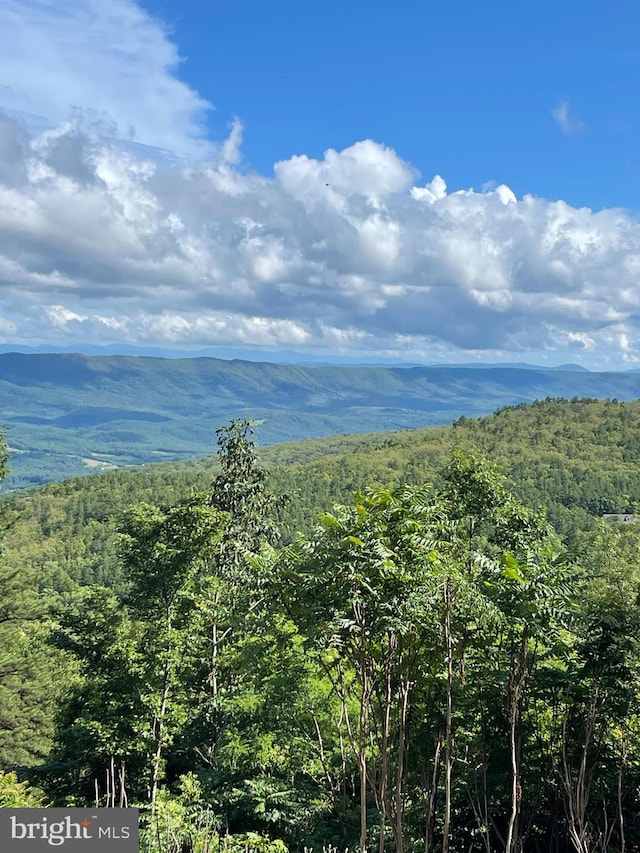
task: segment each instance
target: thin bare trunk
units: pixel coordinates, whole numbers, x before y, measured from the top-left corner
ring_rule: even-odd
[[[449,853],[450,839],[451,805],[451,785],[453,750],[452,745],[453,687],[453,649],[451,628],[452,602],[451,578],[447,577],[445,584],[445,637],[447,661],[446,721],[445,732],[445,804],[442,853]]]
[[[163,747],[164,728],[170,691],[171,658],[171,650],[167,647],[165,664],[163,671],[161,699],[159,712],[154,721],[154,732],[156,745],[152,761],[152,767],[150,791],[151,814],[155,814]],[[171,634],[172,626],[170,617],[167,621],[167,639]]]
[[[528,634],[525,626],[521,637],[517,663],[513,665],[510,677],[509,702],[510,737],[511,781],[511,810],[505,847],[506,853],[514,853],[517,849],[519,841],[517,827],[522,795],[521,786],[519,753],[517,739],[517,727],[519,718],[520,696],[526,673],[526,649]]]
[[[519,783],[516,750],[516,719],[517,715],[516,704],[516,700],[512,700],[510,711],[510,745],[511,767],[511,809],[505,846],[506,853],[513,853],[515,843],[514,832],[515,825],[519,807]]]
[[[382,728],[380,740],[380,756],[381,760],[380,769],[379,792],[378,796],[379,802],[379,842],[378,849],[379,853],[384,853],[387,818],[388,786],[389,780],[389,736],[392,688],[391,683],[391,665],[390,660],[391,652],[389,649],[389,658],[387,662],[385,682],[384,705],[382,709]]]
[[[119,803],[119,808],[128,808],[128,799],[126,791],[125,780],[125,766],[124,762],[121,762],[119,773],[120,794]]]
[[[588,778],[588,755],[592,743],[598,711],[599,699],[599,686],[597,681],[592,691],[592,695],[585,722],[585,733],[582,748],[580,764],[577,776],[574,782],[567,755],[567,718],[565,717],[562,727],[562,779],[565,791],[565,805],[569,827],[569,835],[572,843],[577,853],[589,853],[590,849],[587,813],[590,791],[590,782]]]
[[[217,697],[219,692],[218,683],[218,658],[219,650],[217,612],[218,598],[218,591],[214,596],[214,620],[212,624],[211,635],[212,650],[211,655],[211,669],[210,674],[211,694],[213,698]]]
[[[347,774],[346,770],[347,766],[347,760],[343,734],[343,722],[346,712],[346,701],[344,696],[341,696],[341,712],[338,725],[341,762],[341,786],[343,803],[346,804],[347,792]]]
[[[487,759],[485,754],[481,767],[482,791],[479,791],[477,774],[474,774],[474,794],[469,789],[469,797],[474,814],[486,853],[491,853],[490,831],[489,830],[490,820],[488,804],[487,787]]]
[[[624,734],[622,734],[621,741],[619,771],[618,769],[617,792],[618,818],[619,825],[620,845],[620,853],[626,853],[626,841],[624,823],[623,800],[623,772],[626,759],[627,749],[627,742]]]
[[[405,681],[402,686],[401,697],[401,705],[399,719],[398,748],[395,790],[395,831],[396,853],[404,853],[404,814],[403,791],[404,767],[406,740],[407,713],[410,688],[409,682]]]
[[[442,740],[442,736],[439,731],[435,750],[431,786],[429,794],[428,805],[425,822],[425,853],[429,853],[433,848],[434,825],[435,815],[435,808],[439,781]]]
[[[156,745],[153,758],[152,767],[152,773],[150,795],[152,814],[155,814],[155,808],[158,789],[163,747],[164,724],[167,707],[169,693],[168,678],[166,678],[163,688],[160,711],[158,717],[155,722],[155,731]]]
[[[334,781],[328,766],[324,747],[324,742],[320,726],[316,716],[312,708],[308,708],[312,717],[318,741],[318,746],[320,762],[322,767],[324,776],[331,791],[335,802],[337,792]]]
[[[362,672],[362,687],[359,720],[359,750],[360,792],[360,853],[366,853],[367,837],[367,772],[366,749],[367,740],[366,735],[368,692],[368,687],[366,674]]]

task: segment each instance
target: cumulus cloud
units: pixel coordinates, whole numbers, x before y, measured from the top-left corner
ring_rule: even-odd
[[[496,357],[571,350],[600,362],[609,358],[636,363],[639,340],[640,225],[624,211],[579,209],[531,196],[517,197],[509,187],[490,182],[480,190],[450,188],[438,173],[425,182],[394,150],[367,138],[317,159],[301,154],[274,165],[273,177],[247,173],[242,166],[242,123],[233,120],[227,138],[213,145],[203,124],[211,105],[179,79],[181,57],[165,28],[132,0],[3,0],[0,11],[0,340],[15,343],[119,342],[186,345],[250,345],[438,359]],[[579,131],[583,124],[565,100],[552,113],[564,133]]]
[[[191,345],[246,344],[448,358],[457,352],[493,355],[573,349],[596,359],[615,352],[620,360],[633,361],[638,350],[640,306],[640,225],[622,210],[593,211],[526,195],[520,199],[506,186],[450,191],[440,175],[421,185],[414,169],[391,149],[368,139],[340,151],[329,149],[321,160],[301,155],[275,164],[273,178],[241,171],[241,125],[236,122],[212,159],[186,166],[145,159],[71,125],[33,136],[10,117],[0,119],[0,335],[14,343],[93,341]]]
[[[85,130],[96,129],[101,133],[186,155],[202,156],[210,150],[204,134],[204,120],[210,105],[176,76],[181,58],[162,25],[132,0],[3,0],[0,7],[0,103],[5,109],[29,117],[30,124],[59,125],[71,119],[83,125]]]
[[[575,113],[566,100],[563,100],[557,107],[552,110],[551,115],[565,135],[568,135],[582,131],[586,126],[579,116]]]

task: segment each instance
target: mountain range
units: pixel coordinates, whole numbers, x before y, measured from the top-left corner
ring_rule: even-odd
[[[215,346],[192,350],[157,347],[147,347],[130,344],[117,344],[103,345],[84,343],[71,346],[0,344],[0,353],[48,354],[61,353],[92,355],[123,355],[174,359],[207,357],[228,360],[237,359],[256,362],[267,362],[277,364],[308,365],[322,366],[331,365],[411,367],[423,366],[462,367],[482,369],[497,367],[510,367],[526,369],[576,370],[583,371],[588,369],[578,364],[565,364],[554,366],[543,366],[520,362],[429,362],[413,361],[390,357],[325,354],[321,355],[293,350],[270,350],[257,347],[233,347]]]
[[[526,366],[403,366],[301,365],[209,358],[165,358],[142,356],[12,352],[0,354],[0,410],[11,450],[10,473],[4,489],[16,489],[100,469],[198,457],[212,451],[216,427],[234,418],[249,418],[257,423],[257,438],[262,445],[330,435],[403,429],[447,423],[461,416],[485,415],[503,406],[552,397],[574,397],[632,399],[640,398],[640,375],[632,372],[604,373],[590,372],[573,365],[551,369]]]

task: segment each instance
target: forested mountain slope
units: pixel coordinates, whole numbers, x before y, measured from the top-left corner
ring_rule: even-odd
[[[308,532],[316,522],[317,514],[337,502],[348,502],[353,491],[377,484],[419,483],[433,480],[436,471],[445,463],[452,448],[478,448],[500,464],[522,500],[533,507],[547,506],[550,520],[566,536],[589,527],[603,512],[631,510],[640,497],[640,401],[624,403],[615,401],[562,399],[504,408],[492,415],[477,419],[461,418],[452,425],[381,434],[345,436],[262,448],[261,458],[269,470],[270,488],[291,498],[282,515],[284,539],[289,541],[296,531]],[[19,517],[5,544],[8,557],[19,565],[35,567],[42,584],[66,589],[72,581],[119,585],[114,541],[118,518],[127,506],[141,500],[167,505],[209,484],[216,471],[214,458],[182,463],[162,464],[97,474],[43,487],[29,494],[9,498]]]
[[[2,488],[14,489],[97,470],[167,460],[182,460],[203,455],[211,448],[212,425],[247,417],[259,423],[258,438],[262,445],[337,434],[386,431],[449,423],[456,417],[486,414],[501,406],[558,396],[615,397],[624,401],[640,398],[640,376],[636,373],[593,373],[577,370],[520,369],[513,367],[492,367],[482,370],[465,367],[404,367],[302,366],[204,358],[174,359],[122,356],[0,353],[0,409],[12,455],[12,469]]]
[[[0,805],[131,804],[141,808],[144,853],[190,853],[217,848],[283,853],[317,849],[410,851],[518,851],[528,853],[640,849],[640,720],[639,565],[640,524],[612,525],[598,519],[604,509],[634,509],[639,490],[640,402],[553,400],[503,409],[492,416],[414,432],[356,436],[264,448],[267,471],[258,464],[246,421],[217,429],[217,460],[123,471],[69,481],[5,500],[0,507]],[[562,537],[552,532],[537,508],[546,503]],[[5,536],[4,519],[13,513],[14,528]],[[291,547],[280,548],[298,529],[302,534]],[[6,455],[0,443],[0,477],[5,473]],[[322,527],[305,536],[322,510]],[[367,486],[355,504],[350,491]],[[277,492],[291,496],[282,510]]]

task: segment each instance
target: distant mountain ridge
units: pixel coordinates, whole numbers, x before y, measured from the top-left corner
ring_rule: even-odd
[[[309,366],[201,357],[176,359],[142,356],[0,353],[0,423],[6,426],[12,453],[7,488],[33,485],[100,468],[191,458],[211,452],[215,428],[235,417],[255,419],[261,445],[338,434],[406,429],[450,422],[459,417],[487,414],[502,406],[552,397],[578,397],[632,399],[640,398],[640,375],[636,373],[599,373],[578,369],[543,369],[532,366],[402,366],[386,367],[339,365]]]
[[[40,345],[36,346],[0,344],[0,353],[47,354],[114,355],[123,355],[177,359],[206,357],[227,360],[241,360],[279,364],[328,366],[333,365],[410,367],[417,366],[461,367],[481,369],[496,367],[508,367],[521,369],[546,370],[573,370],[584,371],[588,369],[578,364],[565,364],[557,366],[546,366],[520,362],[427,362],[394,358],[324,355],[288,350],[266,350],[253,347],[226,347],[218,346],[187,350],[153,347],[146,347],[128,344],[99,345],[86,343],[80,345],[64,346]]]

